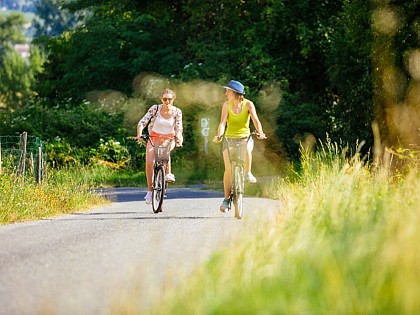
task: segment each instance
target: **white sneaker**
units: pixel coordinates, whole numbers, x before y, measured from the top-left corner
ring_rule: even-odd
[[[152,192],[150,191],[149,190],[144,198],[146,203],[147,204],[151,204],[152,202]]]
[[[174,174],[170,173],[169,173],[167,174],[166,175],[166,182],[170,182],[171,183],[175,182],[175,178]]]
[[[256,183],[257,181],[257,180],[253,175],[252,173],[247,173],[246,177],[249,182],[252,183]]]

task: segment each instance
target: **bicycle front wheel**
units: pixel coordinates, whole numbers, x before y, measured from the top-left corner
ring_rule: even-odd
[[[233,196],[233,202],[235,210],[235,218],[240,219],[242,218],[243,212],[243,202],[244,184],[244,180],[243,167],[239,166],[235,166],[234,171],[234,176],[233,181],[234,179]]]
[[[152,191],[152,208],[154,213],[162,212],[162,205],[164,197],[165,189],[165,171],[163,166],[157,166],[154,171],[154,175]]]

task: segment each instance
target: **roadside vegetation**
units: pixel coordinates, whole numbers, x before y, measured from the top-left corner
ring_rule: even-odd
[[[40,219],[81,210],[86,210],[94,206],[102,205],[110,202],[93,192],[95,178],[99,175],[91,176],[89,171],[71,169],[65,170],[54,170],[49,176],[48,180],[39,184],[34,180],[26,177],[25,181],[16,177],[16,174],[4,173],[0,175],[0,224],[5,224]]]
[[[363,163],[358,155],[350,159],[344,159],[337,146],[327,144],[318,154],[304,154],[301,174],[281,181],[272,189],[283,202],[275,220],[262,226],[253,225],[254,233],[241,237],[232,247],[213,255],[211,259],[193,274],[178,288],[169,287],[151,314],[224,314],[227,310],[231,314],[416,314],[420,309],[420,301],[414,297],[420,295],[419,280],[420,251],[418,246],[420,215],[420,177],[417,169],[412,169],[404,176],[399,176]],[[136,314],[135,308],[130,305],[120,307],[121,314]]]
[[[50,170],[47,177],[39,184],[32,178],[27,176],[24,180],[18,177],[15,172],[7,172],[0,174],[0,224],[6,224],[24,221],[35,220],[78,211],[87,211],[93,207],[109,203],[109,201],[95,192],[99,188],[126,187],[133,187],[146,188],[146,178],[143,170],[139,171],[123,169],[116,169],[108,165],[97,165],[88,166],[74,165]],[[201,181],[194,179],[194,168],[184,161],[183,165],[176,166],[176,183],[171,185],[179,187],[197,184],[204,189],[222,190],[221,172],[217,171],[218,178],[214,177]],[[247,195],[270,197],[270,188],[272,184],[272,180],[247,187]]]

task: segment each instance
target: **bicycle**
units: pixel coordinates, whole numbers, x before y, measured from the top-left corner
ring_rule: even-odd
[[[235,210],[235,218],[241,219],[243,215],[243,198],[245,186],[245,182],[244,165],[246,156],[247,146],[248,142],[253,135],[258,135],[258,132],[254,131],[246,137],[242,138],[228,138],[225,136],[222,138],[226,141],[229,158],[231,164],[232,180],[230,196],[230,200],[228,210],[230,210],[233,202]]]
[[[152,209],[154,213],[162,212],[162,208],[163,202],[168,185],[166,181],[166,168],[170,158],[170,152],[173,144],[175,140],[175,137],[167,138],[169,137],[159,137],[153,141],[149,135],[142,135],[142,139],[150,142],[154,149],[155,155],[155,160],[153,168],[152,193]]]

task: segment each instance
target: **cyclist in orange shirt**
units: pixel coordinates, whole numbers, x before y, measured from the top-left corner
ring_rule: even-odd
[[[143,117],[142,117],[137,126],[137,138],[140,142],[143,130],[148,125],[149,134],[152,140],[161,137],[176,137],[175,147],[181,147],[183,142],[183,135],[182,112],[178,107],[174,106],[176,95],[174,91],[170,89],[166,89],[162,91],[160,96],[162,103],[158,105],[152,105]],[[144,199],[149,205],[152,201],[152,190],[153,168],[155,156],[154,148],[148,140],[146,148],[146,175],[148,187],[148,191]],[[169,160],[166,178],[166,182],[175,182],[175,176],[171,172],[171,164]]]

